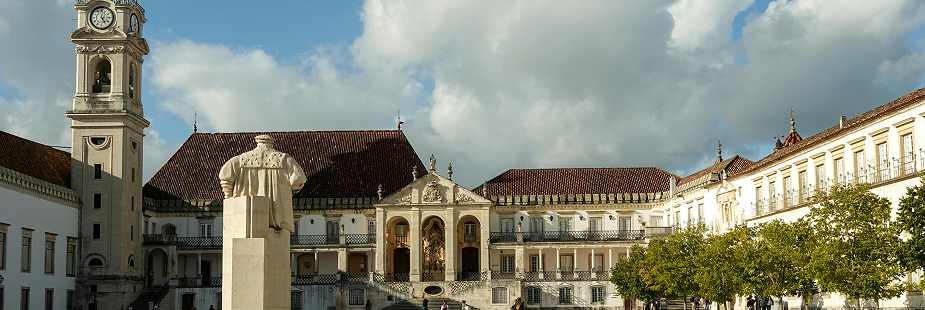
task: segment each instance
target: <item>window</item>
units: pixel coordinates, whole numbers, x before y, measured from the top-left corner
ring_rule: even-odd
[[[809,193],[807,174],[808,173],[804,170],[798,172],[798,182],[799,182],[798,186],[800,189],[800,197],[801,197],[800,201],[802,202],[806,200]]]
[[[23,232],[24,234],[22,238],[22,242],[21,265],[21,272],[31,272],[31,231],[29,231],[29,235],[27,237],[25,229]]]
[[[889,177],[888,170],[889,172],[889,161],[887,143],[882,143],[877,145],[878,157],[877,156],[878,164],[878,170],[880,178],[885,179]]]
[[[93,258],[89,260],[88,265],[88,266],[93,267],[99,267],[103,266],[103,261],[99,258]]]
[[[47,274],[54,274],[54,256],[55,245],[54,236],[52,236],[50,240],[46,237],[44,259],[45,259],[44,272]]]
[[[533,272],[537,272],[541,271],[541,259],[539,255],[530,255],[530,271]]]
[[[503,255],[499,258],[501,258],[501,272],[504,273],[513,273],[514,271],[514,256],[512,255]]]
[[[571,304],[572,302],[572,288],[570,287],[562,287],[560,288],[559,289],[559,304]]]
[[[71,310],[69,309],[74,309],[75,301],[75,299],[74,290],[66,290],[66,309]],[[2,298],[0,298],[0,301],[2,301]]]
[[[694,226],[694,213],[693,206],[689,207],[688,208],[687,210],[688,226]]]
[[[376,222],[372,220],[371,220],[369,221],[368,222],[368,226],[367,230],[369,235],[375,235],[376,233]]]
[[[101,224],[99,223],[94,223],[92,226],[92,239],[95,240],[99,240],[101,237]]]
[[[864,182],[863,178],[866,174],[865,163],[866,161],[865,156],[863,151],[859,151],[855,153],[855,174],[858,182]]]
[[[7,232],[5,231],[0,231],[0,270],[5,270],[6,264],[6,248]]]
[[[531,304],[536,304],[540,303],[541,299],[540,298],[541,290],[539,287],[535,287],[531,286],[532,287],[527,287],[526,292],[526,303]]]
[[[135,260],[134,255],[130,255],[128,261],[128,266],[134,268],[135,266]]]
[[[783,178],[783,183],[784,189],[783,187],[784,201],[785,207],[790,206],[792,203],[791,199],[792,197],[792,183],[791,178],[792,177],[788,176]]]
[[[134,65],[130,65],[129,67],[128,86],[128,90],[129,96],[130,98],[134,98],[135,89],[134,84]]]
[[[560,270],[563,272],[572,272],[574,264],[573,265],[574,259],[573,261],[574,257],[571,255],[560,255]]]
[[[167,235],[176,235],[177,233],[176,228],[174,225],[168,224],[163,226],[163,233]]]
[[[291,309],[302,309],[302,293],[303,292],[295,290],[291,291]]]
[[[135,210],[134,205],[135,207],[135,197],[133,196],[131,196],[130,205],[130,210],[133,211]]]
[[[632,229],[631,224],[631,218],[629,217],[620,217],[619,220],[618,225],[618,229],[621,231],[626,231]]]
[[[135,181],[135,169],[133,166],[131,169],[131,182],[134,183]]]
[[[45,310],[53,310],[53,302],[54,296],[53,289],[49,288],[46,288],[44,302],[45,300]]]
[[[902,171],[903,175],[910,174],[914,172],[913,144],[912,134],[906,134],[901,137],[903,152],[901,161],[903,166]]]
[[[130,227],[130,241],[134,241],[134,227],[132,224]]]
[[[407,236],[408,234],[408,224],[406,223],[400,223],[396,225],[396,235],[399,236]]]
[[[843,158],[839,158],[835,160],[836,178],[836,179],[838,183],[844,183],[845,179],[844,163],[844,159]]]
[[[365,305],[365,291],[362,289],[350,289],[348,292],[348,304],[352,306],[360,306]]]
[[[513,233],[514,231],[514,219],[512,218],[502,218],[500,221],[501,228],[501,232],[506,233]]]
[[[698,219],[698,223],[701,224],[705,224],[704,209],[703,203],[699,203],[697,209]]]
[[[560,217],[559,220],[559,231],[562,232],[567,232],[572,231],[572,218]]]
[[[492,288],[492,303],[495,304],[507,304],[508,302],[508,289],[505,287],[494,287],[496,288]]]
[[[589,231],[594,232],[599,232],[603,230],[603,222],[601,217],[591,217],[589,223]]]
[[[475,235],[476,233],[476,225],[475,223],[470,221],[471,222],[466,222],[464,225],[464,234],[467,235]]]
[[[531,218],[530,219],[530,231],[537,236],[542,237],[545,229],[544,228],[544,219],[541,217],[533,217]]]
[[[592,271],[599,272],[603,271],[604,265],[604,255],[602,254],[596,254],[592,257],[591,264]]]
[[[593,286],[595,287],[591,287],[591,302],[594,303],[603,303],[604,301],[604,287],[600,286]]]
[[[94,193],[93,196],[93,208],[96,209],[100,209],[101,207],[102,194],[100,193]]]
[[[820,165],[816,166],[816,186],[817,190],[824,190],[825,188],[825,178],[824,165]]]
[[[98,180],[102,178],[102,164],[94,164],[94,179]]]
[[[776,187],[776,182],[770,182],[768,183],[769,187],[769,197],[770,201],[769,206],[769,211],[773,211],[776,210],[776,202],[777,198]]]
[[[77,238],[67,237],[66,270],[66,276],[72,277],[75,275],[76,263],[76,244]]]
[[[660,216],[650,216],[650,226],[659,227],[663,225],[663,218]]]
[[[30,293],[30,289],[27,287],[22,287],[21,290],[21,310],[27,310],[31,307],[29,305]]]
[[[213,224],[209,223],[200,223],[200,237],[212,237],[213,229]]]

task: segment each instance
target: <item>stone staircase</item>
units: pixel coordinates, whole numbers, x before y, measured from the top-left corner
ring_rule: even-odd
[[[384,310],[422,310],[423,299],[415,298],[408,300],[403,300],[389,306],[380,309]],[[443,302],[446,301],[450,310],[462,310],[461,302],[456,300],[445,298],[428,298],[429,305],[427,310],[439,310]],[[469,304],[470,310],[477,310],[479,309]]]
[[[131,305],[132,309],[139,310],[144,310],[149,309],[150,302],[153,302],[153,304],[157,304],[166,296],[170,289],[166,284],[162,286],[153,286],[144,288],[141,293]]]

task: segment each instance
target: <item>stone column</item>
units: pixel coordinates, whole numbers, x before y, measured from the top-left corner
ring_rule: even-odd
[[[420,211],[417,207],[412,207],[412,211],[411,222],[409,226],[410,234],[410,258],[411,262],[410,275],[410,281],[415,282],[420,282],[421,278],[422,250],[422,237],[421,216]]]
[[[555,258],[556,264],[556,279],[560,279],[561,277],[561,267],[560,252],[558,246],[556,249],[556,254]]]
[[[386,227],[387,225],[385,215],[383,210],[379,208],[376,213],[376,237],[375,260],[375,269],[370,268],[369,270],[375,270],[376,273],[381,274],[386,274],[385,268],[386,264],[385,260],[386,244],[387,244],[385,239],[386,235]]]
[[[314,268],[313,271],[313,275],[318,275],[319,271],[318,264],[319,264],[318,259],[318,252],[319,251],[315,250],[311,253],[313,253],[313,264]]]
[[[523,272],[524,270],[524,250],[523,246],[517,246],[515,249],[515,271],[519,274]]]
[[[348,253],[346,248],[340,248],[337,250],[338,262],[338,273],[340,273],[345,276],[347,275],[343,274],[347,272],[347,261]]]
[[[456,273],[456,259],[459,251],[457,249],[457,233],[458,225],[454,208],[451,204],[447,209],[446,213],[445,240],[445,281],[454,281]]]
[[[480,264],[479,264],[481,272],[488,272],[490,269],[490,254],[489,245],[490,225],[487,223],[482,223],[480,222],[481,234],[479,251],[480,257]],[[486,210],[480,211],[480,221],[487,221],[490,217],[490,213]]]

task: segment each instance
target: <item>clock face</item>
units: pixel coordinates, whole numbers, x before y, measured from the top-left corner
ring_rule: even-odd
[[[137,32],[139,28],[139,23],[136,15],[134,14],[132,14],[130,18],[130,31],[133,32]]]
[[[104,29],[108,27],[112,24],[114,19],[114,15],[112,11],[105,7],[97,7],[90,12],[89,19],[90,23],[96,28],[100,29]]]

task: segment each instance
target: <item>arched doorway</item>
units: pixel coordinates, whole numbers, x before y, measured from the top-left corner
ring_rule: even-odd
[[[393,274],[410,274],[410,249],[406,248],[397,248],[393,250]]]
[[[476,247],[466,247],[461,249],[461,261],[460,280],[467,281],[479,280],[479,249]]]
[[[385,238],[386,252],[386,261],[384,266],[386,271],[388,281],[409,281],[410,267],[411,262],[410,255],[410,242],[409,238],[410,228],[409,221],[405,218],[401,216],[394,216],[387,221]]]
[[[349,253],[347,260],[348,261],[347,268],[348,275],[352,278],[363,278],[366,274],[368,269],[367,260],[367,255],[364,253]]]
[[[184,293],[181,297],[181,310],[190,310],[194,307],[195,295],[196,294],[190,293]]]
[[[166,284],[169,278],[168,273],[169,272],[168,265],[169,260],[166,251],[160,248],[154,248],[149,251],[147,257],[147,262],[145,266],[146,283],[148,287]]]
[[[422,229],[422,259],[421,264],[422,276],[421,281],[443,281],[445,277],[445,225],[442,219],[438,217],[430,217],[423,222]]]

